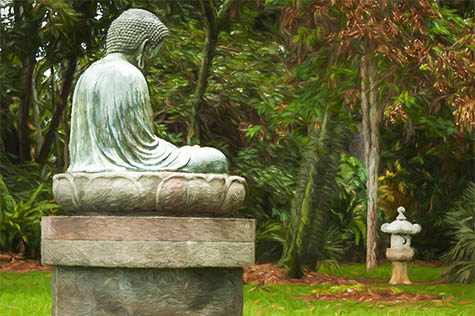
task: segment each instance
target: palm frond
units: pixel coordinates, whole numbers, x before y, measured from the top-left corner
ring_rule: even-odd
[[[335,180],[339,165],[339,158],[347,132],[345,127],[327,111],[324,115],[321,126],[319,130],[313,129],[309,136],[310,140],[309,145],[303,155],[298,179],[296,192],[292,207],[292,217],[289,227],[287,240],[288,241],[283,258],[280,263],[288,266],[290,276],[297,277],[301,276],[301,268],[304,266],[314,269],[318,260],[327,260],[336,258],[338,251],[329,249],[338,245],[325,242],[327,227],[327,215],[331,206],[331,198],[335,188]]]
[[[475,282],[475,198],[475,182],[470,182],[468,186],[461,195],[461,198],[447,214],[446,223],[450,226],[453,231],[451,235],[454,239],[451,249],[445,254],[444,258],[453,262],[447,272],[447,276],[450,281],[465,283],[471,283]]]

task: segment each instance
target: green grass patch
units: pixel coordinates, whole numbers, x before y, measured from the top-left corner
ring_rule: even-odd
[[[392,270],[392,263],[387,263],[378,266],[367,273],[365,265],[359,264],[350,264],[340,265],[340,269],[332,269],[322,265],[319,267],[318,271],[327,274],[331,275],[344,276],[352,278],[365,278],[380,279],[386,281],[390,281]],[[446,267],[432,267],[417,265],[410,263],[408,265],[408,275],[411,281],[416,282],[426,282],[439,281],[442,273],[448,268]]]
[[[375,291],[387,289],[416,294],[425,294],[442,297],[436,301],[404,302],[394,304],[390,302],[377,302],[373,303],[348,301],[311,301],[291,297],[310,295],[317,293],[335,293],[350,288],[354,290],[365,290],[362,285],[321,285],[315,286],[294,284],[290,285],[266,285],[248,284],[244,286],[244,316],[340,315],[428,315],[451,315],[470,316],[475,314],[475,285],[451,284],[417,284],[410,286],[395,286],[384,283],[371,284],[371,289]],[[51,287],[50,282],[53,272],[33,272],[24,274],[0,273],[0,316],[49,316],[51,312]],[[385,269],[389,269],[390,265],[383,265],[368,273],[364,272],[364,265],[344,265],[340,273],[345,276],[362,277],[369,277],[385,279]],[[408,270],[412,280],[431,281],[442,272],[444,268],[422,267],[414,266],[415,270]]]
[[[32,272],[23,274],[15,273],[0,273],[0,315],[5,316],[51,316],[51,284],[52,272]]]

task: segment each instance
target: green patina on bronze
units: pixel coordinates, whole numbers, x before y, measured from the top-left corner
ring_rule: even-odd
[[[228,173],[227,159],[219,150],[207,147],[191,146],[178,147],[157,137],[153,132],[153,115],[146,81],[140,69],[143,65],[143,59],[157,52],[163,42],[163,38],[168,35],[168,30],[155,15],[147,11],[138,9],[130,9],[121,14],[112,24],[107,35],[107,55],[92,65],[80,76],[74,92],[72,113],[70,149],[71,163],[68,172],[151,171],[167,171],[209,173]]]

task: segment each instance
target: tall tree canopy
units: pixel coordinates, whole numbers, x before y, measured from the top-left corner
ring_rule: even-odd
[[[378,178],[380,170],[380,128],[385,113],[406,121],[408,128],[423,117],[410,117],[411,101],[423,105],[428,115],[439,112],[442,107],[452,107],[455,112],[455,123],[459,132],[472,128],[469,117],[474,116],[473,101],[474,90],[473,71],[474,67],[473,56],[474,41],[473,22],[469,19],[465,19],[431,2],[368,1],[334,1],[317,0],[304,2],[297,0],[296,7],[286,7],[282,16],[283,27],[294,35],[288,43],[296,52],[296,64],[322,58],[321,64],[329,66],[328,60],[338,60],[341,76],[331,72],[321,78],[321,84],[331,83],[336,87],[345,87],[340,93],[341,101],[358,110],[361,119],[364,148],[364,161],[367,173],[367,270],[376,266],[376,244],[378,200]],[[359,83],[351,76],[356,68],[358,72]]]

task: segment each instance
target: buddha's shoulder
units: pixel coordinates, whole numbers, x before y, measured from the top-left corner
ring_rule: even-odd
[[[144,81],[144,77],[141,71],[135,66],[126,60],[119,58],[107,58],[107,56],[99,60],[94,63],[83,73],[82,77],[88,78],[95,77],[108,77],[117,79],[120,78],[143,79]]]

